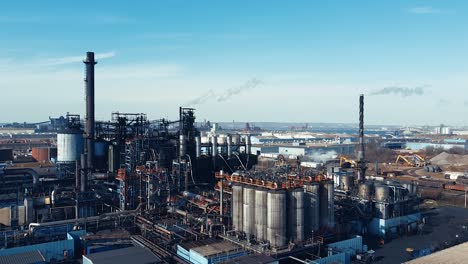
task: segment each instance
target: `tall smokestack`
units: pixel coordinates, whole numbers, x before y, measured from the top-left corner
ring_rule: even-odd
[[[94,68],[97,63],[94,56],[94,52],[86,52],[86,59],[84,60],[86,75],[85,79],[86,99],[86,122],[85,126],[86,148],[87,168],[90,172],[94,167],[93,163],[94,155],[94,147],[95,125],[95,87]]]
[[[367,169],[365,158],[364,137],[364,96],[365,95],[361,94],[359,100],[359,140],[358,161],[359,168],[358,175],[358,179],[360,182],[365,181],[365,173]]]

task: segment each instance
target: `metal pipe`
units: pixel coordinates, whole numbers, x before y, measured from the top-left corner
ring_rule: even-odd
[[[75,166],[75,189],[78,190],[81,188],[81,171],[80,160],[77,160]]]
[[[227,137],[227,154],[228,158],[231,158],[232,154],[232,137],[233,136],[229,135]]]
[[[185,135],[181,134],[179,137],[179,155],[181,159],[185,157],[186,153],[186,139]]]
[[[211,139],[212,143],[212,156],[214,160],[217,158],[218,154],[217,135],[213,135]]]
[[[86,154],[81,154],[81,186],[80,191],[82,192],[86,192],[87,190],[87,176],[88,172],[87,163],[87,159]]]
[[[196,150],[196,158],[200,158],[201,156],[201,140],[200,136],[196,136],[195,138]]]
[[[85,69],[86,75],[85,79],[86,97],[86,119],[85,130],[86,142],[87,164],[87,168],[91,171],[94,167],[93,160],[94,162],[94,147],[95,125],[95,87],[94,68],[97,63],[94,56],[94,52],[86,52],[86,58],[83,62],[85,65]]]

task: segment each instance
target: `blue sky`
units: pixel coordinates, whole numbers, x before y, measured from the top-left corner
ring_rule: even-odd
[[[145,112],[152,118],[176,118],[178,106],[196,102],[197,118],[222,121],[357,122],[357,99],[360,93],[366,94],[366,121],[371,124],[439,124],[468,125],[468,48],[468,3],[464,1],[265,1],[0,1],[0,84],[3,99],[0,105],[1,121],[38,121],[70,112],[84,114],[83,66],[80,62],[86,51],[95,51],[100,59],[96,69],[97,117],[108,120],[112,111]],[[259,81],[254,85],[249,85],[253,80]]]

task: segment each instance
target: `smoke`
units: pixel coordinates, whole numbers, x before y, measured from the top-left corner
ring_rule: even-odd
[[[428,86],[418,86],[413,88],[405,87],[386,87],[382,89],[378,90],[376,90],[370,93],[371,96],[376,95],[397,95],[403,97],[414,96],[412,95],[420,96],[424,95],[426,87]]]
[[[209,91],[202,95],[189,101],[183,105],[191,106],[198,105],[202,104],[212,97],[216,96],[215,95],[214,91],[210,89]]]
[[[329,160],[337,158],[337,156],[338,156],[336,151],[327,151],[329,152],[321,153],[314,153],[308,156],[314,161],[317,162],[325,162]]]
[[[263,82],[255,78],[249,80],[241,86],[237,87],[230,88],[225,90],[221,93],[217,94],[211,89],[205,93],[200,96],[193,99],[189,101],[184,104],[186,106],[191,106],[200,105],[204,103],[212,98],[216,98],[217,103],[218,102],[223,102],[228,100],[232,97],[241,93],[244,91],[248,90],[253,89]]]
[[[261,84],[261,81],[255,78],[253,78],[242,85],[238,87],[228,88],[230,89],[225,90],[225,92],[217,97],[217,102],[221,102],[229,100],[232,96],[238,95],[244,91],[252,89]]]

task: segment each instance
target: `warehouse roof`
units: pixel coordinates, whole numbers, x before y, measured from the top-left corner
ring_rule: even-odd
[[[119,249],[106,251],[83,256],[83,259],[87,259],[90,263],[97,264],[123,264],[127,263],[138,264],[147,264],[160,263],[161,261],[160,259],[147,249],[140,246],[135,246],[126,248]]]
[[[407,262],[405,263],[412,264],[426,264],[437,263],[452,264],[456,264],[467,263],[468,242],[439,251],[429,255],[422,257]]]
[[[0,256],[0,264],[9,264],[13,263],[18,264],[32,264],[45,263],[45,259],[40,252],[41,251],[35,250],[37,251],[33,251],[21,253],[10,255],[4,256]]]
[[[222,241],[222,242],[206,245],[190,249],[196,252],[205,257],[207,257],[219,254],[224,253],[232,252],[240,249],[240,246],[237,245],[227,241]]]

